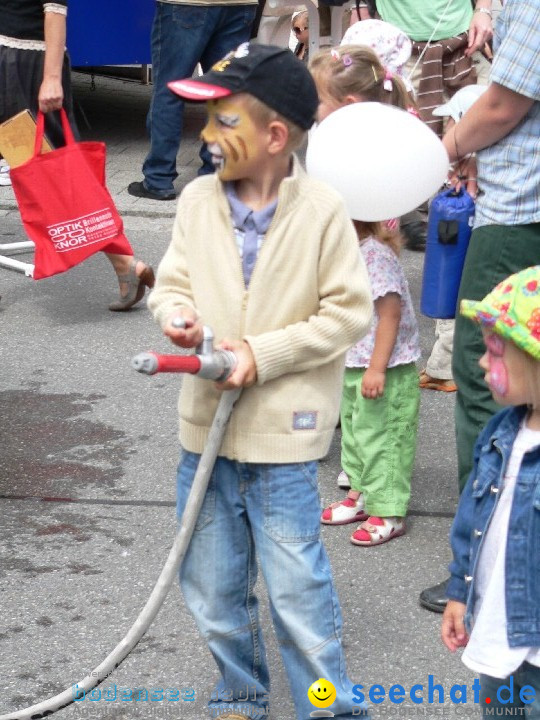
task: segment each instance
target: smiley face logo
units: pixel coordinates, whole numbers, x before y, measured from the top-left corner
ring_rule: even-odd
[[[325,708],[330,706],[336,699],[336,690],[332,683],[322,678],[320,678],[311,685],[308,690],[308,698],[312,705],[319,708]]]

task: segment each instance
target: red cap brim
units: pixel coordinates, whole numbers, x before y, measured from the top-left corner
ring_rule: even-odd
[[[174,93],[188,100],[201,101],[205,101],[222,98],[232,94],[231,90],[218,86],[196,81],[196,80],[187,79],[185,80],[180,80],[167,83],[168,88]]]

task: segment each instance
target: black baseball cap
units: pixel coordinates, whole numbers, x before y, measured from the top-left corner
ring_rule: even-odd
[[[215,100],[237,93],[249,93],[289,120],[304,129],[309,129],[314,122],[318,106],[318,96],[314,82],[306,66],[288,49],[275,46],[252,43],[244,43],[216,64],[202,76],[169,82],[168,86],[170,90],[185,99],[195,101]]]

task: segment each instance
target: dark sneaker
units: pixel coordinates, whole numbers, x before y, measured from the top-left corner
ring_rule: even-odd
[[[143,181],[135,182],[130,183],[127,189],[129,194],[133,196],[143,198],[155,200],[163,200],[167,201],[176,199],[176,192],[168,192],[160,193],[152,191],[146,188]]]
[[[407,249],[414,251],[425,251],[426,245],[427,223],[420,221],[415,221],[401,226],[401,233],[405,236]]]

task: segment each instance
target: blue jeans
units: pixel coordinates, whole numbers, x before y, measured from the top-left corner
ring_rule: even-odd
[[[509,678],[502,679],[480,674],[481,692],[482,717],[490,717],[503,716],[515,718],[523,717],[532,720],[540,720],[540,668],[525,661]],[[526,686],[534,690],[535,698],[532,703],[523,703],[520,698],[520,690]],[[524,695],[524,699],[531,700],[532,694],[529,689],[528,695]],[[500,699],[496,696],[500,686],[507,686],[499,692]],[[513,698],[510,697],[509,685],[512,685]],[[491,699],[489,703],[485,703],[487,698]]]
[[[309,720],[310,713],[316,709],[308,699],[307,690],[319,677],[328,680],[336,687],[337,699],[328,709],[342,720],[352,720],[352,684],[347,676],[341,637],[341,615],[327,556],[320,537],[320,502],[317,485],[317,462],[278,465],[241,463],[218,457],[200,515],[180,573],[181,587],[187,604],[219,667],[221,678],[209,703],[210,711],[226,707],[258,720],[265,717],[270,685],[264,642],[258,617],[258,602],[254,591],[259,563],[268,590],[272,618],[295,705],[297,720]],[[179,464],[177,495],[178,515],[182,514],[200,456],[185,451]]]
[[[150,137],[151,147],[143,165],[144,183],[147,188],[158,194],[166,195],[174,191],[173,182],[177,177],[176,158],[181,140],[184,102],[167,88],[167,83],[171,81],[191,77],[198,62],[205,71],[229,52],[249,39],[251,26],[256,12],[257,5],[206,6],[171,4],[157,1],[152,30],[152,50],[153,94],[147,118],[147,129]],[[213,168],[207,159],[204,170],[211,173]],[[204,161],[206,155],[200,154]]]

